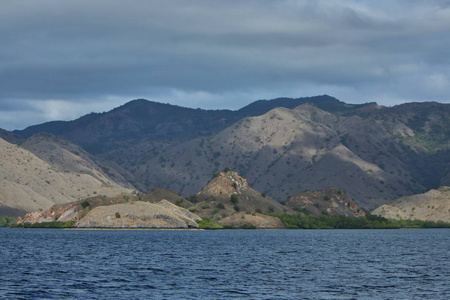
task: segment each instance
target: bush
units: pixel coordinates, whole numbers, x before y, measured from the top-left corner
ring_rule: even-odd
[[[90,207],[90,203],[87,201],[85,201],[81,203],[81,205],[83,209],[88,207],[89,205]]]
[[[217,203],[216,206],[216,208],[221,209],[225,209],[225,207],[223,203]]]
[[[237,194],[233,194],[230,196],[230,200],[233,204],[237,204],[238,202],[238,198]]]
[[[17,218],[11,217],[1,217],[0,220],[0,227],[8,227],[14,224],[17,220]]]
[[[254,224],[248,223],[244,223],[241,227],[241,229],[256,229],[256,226]]]
[[[205,229],[219,229],[224,228],[221,225],[213,222],[209,219],[208,218],[204,218],[204,219],[195,221],[198,223],[198,224],[200,228]]]
[[[116,218],[121,218],[121,216],[119,212],[116,212],[115,215]]]

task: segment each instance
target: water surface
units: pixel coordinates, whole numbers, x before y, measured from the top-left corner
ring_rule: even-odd
[[[222,299],[236,298],[253,299],[450,299],[450,229],[394,230],[226,230],[220,231],[108,230],[0,229],[0,298],[5,299]]]

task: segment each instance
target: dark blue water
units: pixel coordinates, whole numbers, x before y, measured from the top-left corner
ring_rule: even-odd
[[[256,299],[450,299],[450,229],[398,230],[257,230],[201,231],[91,230],[0,229],[0,299],[224,299],[233,298]]]

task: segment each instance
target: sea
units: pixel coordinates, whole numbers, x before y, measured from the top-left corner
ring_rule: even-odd
[[[0,228],[0,299],[450,299],[450,229],[351,230],[123,230],[73,230],[51,229],[22,229]]]

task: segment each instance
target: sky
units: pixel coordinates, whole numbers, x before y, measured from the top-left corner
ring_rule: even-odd
[[[283,97],[302,97],[328,94],[348,103],[376,102],[382,105],[391,106],[407,102],[437,101],[450,104],[450,1],[383,0],[371,1],[312,0],[308,1],[256,0],[153,1],[145,0],[0,0],[0,128],[13,130],[53,120],[71,120],[91,112],[103,112],[138,98],[195,108],[214,109],[238,109],[256,100]]]

